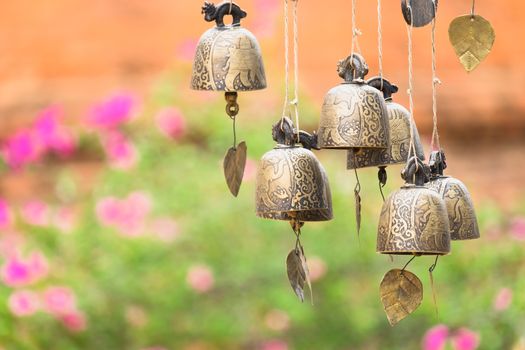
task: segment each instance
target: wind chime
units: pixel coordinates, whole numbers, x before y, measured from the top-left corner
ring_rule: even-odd
[[[231,118],[233,126],[233,146],[227,151],[223,164],[225,177],[229,190],[233,195],[237,196],[241,185],[245,167],[247,150],[245,140],[237,144],[236,129],[236,118],[239,112],[238,91],[252,91],[266,88],[266,78],[259,44],[251,32],[241,27],[241,20],[248,14],[230,0],[217,5],[205,2],[202,11],[207,22],[215,21],[216,26],[205,32],[200,39],[196,50],[191,81],[191,88],[197,90],[225,91],[226,107],[226,114]],[[225,15],[231,15],[233,20],[231,25],[225,25],[224,20]]]
[[[312,135],[299,129],[298,88],[298,18],[297,14],[298,0],[292,0],[293,8],[293,28],[294,76],[294,99],[290,101],[289,92],[289,50],[288,1],[285,0],[284,12],[285,24],[285,80],[286,88],[284,105],[281,119],[272,127],[272,138],[277,144],[274,149],[264,154],[261,160],[256,179],[256,213],[260,218],[289,221],[296,238],[294,247],[288,255],[286,261],[288,277],[292,288],[300,300],[304,302],[304,286],[308,286],[312,296],[308,268],[303,247],[300,240],[301,236],[301,229],[305,222],[332,220],[332,212],[331,193],[325,170],[310,149],[318,149],[316,134]],[[291,119],[292,109],[296,122],[295,127]]]

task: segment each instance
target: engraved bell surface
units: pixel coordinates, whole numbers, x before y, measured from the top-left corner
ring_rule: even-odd
[[[455,178],[443,175],[443,170],[446,166],[444,153],[442,151],[432,152],[430,159],[432,174],[430,182],[427,185],[428,188],[437,192],[445,202],[450,225],[450,234],[452,240],[467,240],[480,238],[480,234],[474,207],[469,191],[461,181]]]
[[[421,143],[417,127],[410,116],[410,112],[403,106],[392,101],[392,94],[397,92],[398,88],[387,80],[379,77],[374,77],[367,81],[368,85],[382,91],[386,104],[389,123],[390,145],[387,149],[349,149],[347,159],[347,169],[354,169],[377,166],[386,166],[396,164],[406,164],[410,152],[410,138],[411,132],[410,128],[412,127],[413,138],[416,155],[421,160],[425,160],[424,150]]]
[[[389,146],[388,117],[387,108],[382,94],[376,89],[366,84],[364,78],[368,72],[368,67],[362,56],[354,54],[338,63],[338,75],[346,81],[333,88],[326,94],[322,108],[318,133],[319,145],[322,148],[347,149],[354,148],[376,148],[385,149]]]
[[[377,252],[382,254],[405,255],[445,255],[450,253],[450,238],[448,217],[445,203],[437,193],[425,187],[424,183],[429,179],[429,173],[421,161],[414,157],[410,161],[403,175],[407,183],[400,189],[391,194],[384,203],[380,215],[377,238]]]
[[[232,4],[228,1],[216,6],[206,2],[202,10],[205,15],[206,21],[216,21],[217,26],[206,31],[199,40],[193,65],[191,84],[191,88],[197,90],[234,91],[252,91],[266,88],[266,80],[260,47],[254,35],[246,29],[240,26],[240,20],[246,16],[246,12],[242,11],[236,4]],[[225,25],[222,18],[226,15],[233,15],[233,25]]]

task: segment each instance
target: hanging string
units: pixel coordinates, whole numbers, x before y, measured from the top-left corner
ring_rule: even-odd
[[[430,266],[429,271],[431,286],[433,298],[436,314],[437,319],[439,320],[439,313],[438,309],[436,292],[435,287],[433,276],[433,272],[435,269],[436,268],[439,256],[440,255],[436,255],[436,258],[434,264]]]
[[[437,76],[436,59],[436,41],[435,36],[437,13],[437,7],[436,0],[433,0],[435,17],[432,22],[431,36],[432,54],[432,100],[433,122],[433,128],[431,144],[431,151],[439,150],[441,149],[439,135],[438,130],[437,107],[437,85],[441,84],[441,82]],[[435,147],[436,145],[437,149]]]
[[[475,0],[472,0],[471,13],[471,17],[473,18],[475,14]]]
[[[357,49],[357,53],[361,53],[361,52],[358,40],[358,36],[362,34],[362,33],[357,27],[356,19],[357,15],[357,0],[352,0],[352,35],[351,52],[351,56],[355,53],[356,48]],[[353,61],[352,59],[352,63],[353,65]]]
[[[282,131],[285,116],[289,115],[289,30],[288,7],[288,0],[284,0],[284,34],[285,56],[285,96],[282,115],[281,124],[281,129]]]
[[[230,3],[229,10],[228,14],[231,14],[232,13],[233,5],[233,0],[230,0]]]
[[[378,0],[377,10],[378,18],[378,59],[379,75],[381,79],[381,90],[383,90],[383,49],[382,40],[383,42],[382,33],[382,11],[381,0]]]
[[[413,54],[412,49],[413,43],[412,44],[413,25],[406,24],[408,40],[408,88],[407,93],[409,97],[409,101],[410,117],[411,125],[415,125],[414,114],[413,87]],[[413,156],[417,156],[414,140],[414,129],[412,126],[410,129],[410,141],[408,158],[406,159],[410,160]],[[409,23],[413,23],[413,12],[411,6],[411,1],[409,0],[407,3],[407,7],[409,11],[411,19]],[[416,161],[416,173],[420,165]]]
[[[289,103],[294,106],[295,113],[296,129],[297,142],[300,143],[300,136],[299,113],[298,108],[299,98],[298,94],[299,86],[299,82],[298,55],[298,4],[299,0],[293,0],[294,5],[293,8],[293,25],[294,47],[294,100]]]

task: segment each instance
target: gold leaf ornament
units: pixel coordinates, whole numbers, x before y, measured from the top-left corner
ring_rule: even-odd
[[[232,193],[236,198],[238,194],[241,186],[244,173],[247,155],[247,148],[246,144],[243,140],[235,148],[233,147],[229,148],[225,156],[223,164],[226,182],[231,193]]]
[[[309,287],[311,298],[312,296],[311,282],[309,276],[309,272],[305,256],[302,247],[298,246],[291,251],[290,252],[287,257],[286,263],[287,267],[287,273],[290,284],[293,290],[302,303],[304,300],[304,287],[306,283]]]
[[[449,39],[461,63],[467,72],[474,70],[489,54],[493,46],[495,39],[495,32],[489,21],[478,15],[465,15],[456,18],[452,21],[449,27]]]
[[[380,292],[381,298],[389,323],[393,326],[415,311],[421,304],[423,297],[423,288],[422,283],[417,276],[407,270],[393,269],[386,273],[380,285]]]

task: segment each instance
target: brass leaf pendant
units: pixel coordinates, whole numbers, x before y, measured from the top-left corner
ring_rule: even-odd
[[[361,208],[362,210],[361,203],[361,199],[360,194],[358,189],[354,190],[355,208],[356,223],[357,231],[358,236],[360,236],[361,224]]]
[[[421,282],[417,276],[406,270],[394,269],[387,272],[382,281],[380,287],[380,293],[382,302],[390,324],[393,326],[413,312],[420,306],[423,298],[423,287]]]
[[[495,39],[495,32],[489,21],[478,15],[465,15],[456,18],[452,21],[449,27],[449,39],[461,63],[468,73],[472,71],[485,59],[492,49]]]
[[[287,273],[290,284],[295,293],[302,303],[304,300],[304,287],[306,283],[308,285],[311,297],[312,295],[311,282],[309,276],[309,272],[305,256],[302,247],[296,247],[288,254],[286,262],[287,268]]]
[[[225,179],[229,189],[233,196],[237,197],[241,186],[244,173],[247,155],[247,148],[246,143],[243,141],[238,144],[236,148],[229,148],[224,159],[223,163]]]

